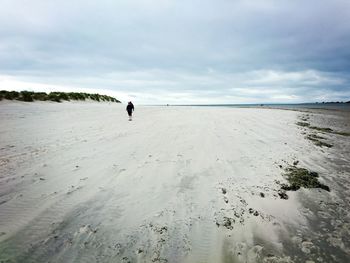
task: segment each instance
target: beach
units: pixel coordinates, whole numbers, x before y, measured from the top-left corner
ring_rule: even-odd
[[[129,121],[124,105],[113,103],[75,102],[36,102],[32,103],[0,101],[0,262],[310,262],[349,262],[350,255],[350,112],[297,109],[292,110],[257,108],[136,106],[133,120]],[[282,189],[286,182],[285,172],[292,167],[317,173],[320,184],[328,186],[329,190],[302,187],[296,191]]]

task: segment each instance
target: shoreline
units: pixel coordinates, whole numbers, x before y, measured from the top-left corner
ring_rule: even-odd
[[[175,105],[177,104],[171,105],[142,105],[142,106],[169,107],[201,107],[232,108],[256,108],[265,109],[263,108],[270,109],[281,109],[302,110],[306,109],[325,110],[346,111],[350,111],[350,103],[346,102],[340,103],[288,103],[270,103],[272,104],[267,103],[259,104],[260,103],[242,104],[192,104],[194,105],[189,104],[179,105],[181,104]]]

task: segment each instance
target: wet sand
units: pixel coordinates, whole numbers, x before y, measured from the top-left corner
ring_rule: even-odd
[[[124,105],[101,103],[58,103],[40,102],[30,103],[1,101],[0,109],[0,261],[7,262],[308,262],[349,262],[350,251],[350,137],[336,133],[324,132],[297,125],[298,122],[308,122],[310,126],[327,127],[339,132],[350,132],[349,114],[316,110],[303,111],[274,109],[235,108],[165,107],[136,107],[133,121],[129,122]],[[289,199],[281,198],[281,184],[285,182],[284,171],[291,165],[318,172],[320,181],[330,187],[330,192],[320,189],[304,189],[285,192]],[[315,133],[334,147],[319,147],[306,137]]]

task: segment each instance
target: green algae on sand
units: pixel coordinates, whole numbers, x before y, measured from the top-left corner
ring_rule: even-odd
[[[310,123],[306,122],[298,122],[296,123],[298,126],[305,127],[309,127],[310,125]]]
[[[320,140],[325,139],[324,137],[319,136],[315,134],[310,134],[305,137],[310,140],[317,146],[322,147],[324,146],[329,148],[333,147],[333,145]]]
[[[286,169],[285,177],[289,184],[282,184],[280,188],[287,191],[292,190],[290,191],[295,191],[301,188],[301,187],[308,188],[320,188],[330,192],[330,188],[326,185],[323,184],[318,181],[318,173],[310,171],[304,168],[300,168],[295,166],[291,166],[287,168]]]

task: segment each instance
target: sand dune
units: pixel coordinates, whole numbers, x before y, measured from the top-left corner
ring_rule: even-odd
[[[319,147],[304,137],[313,131],[295,124],[303,119],[313,124],[349,132],[348,116],[332,115],[333,113],[304,112],[273,109],[180,107],[137,107],[133,121],[129,122],[123,105],[100,103],[38,103],[0,102],[0,261],[9,262],[306,262],[347,262],[350,257],[350,197],[349,193],[350,147],[349,136],[318,132],[335,146],[331,148]],[[330,192],[318,189],[301,189],[295,192],[288,191],[288,200],[279,196],[284,169],[293,164],[319,173],[319,180],[331,188]]]

